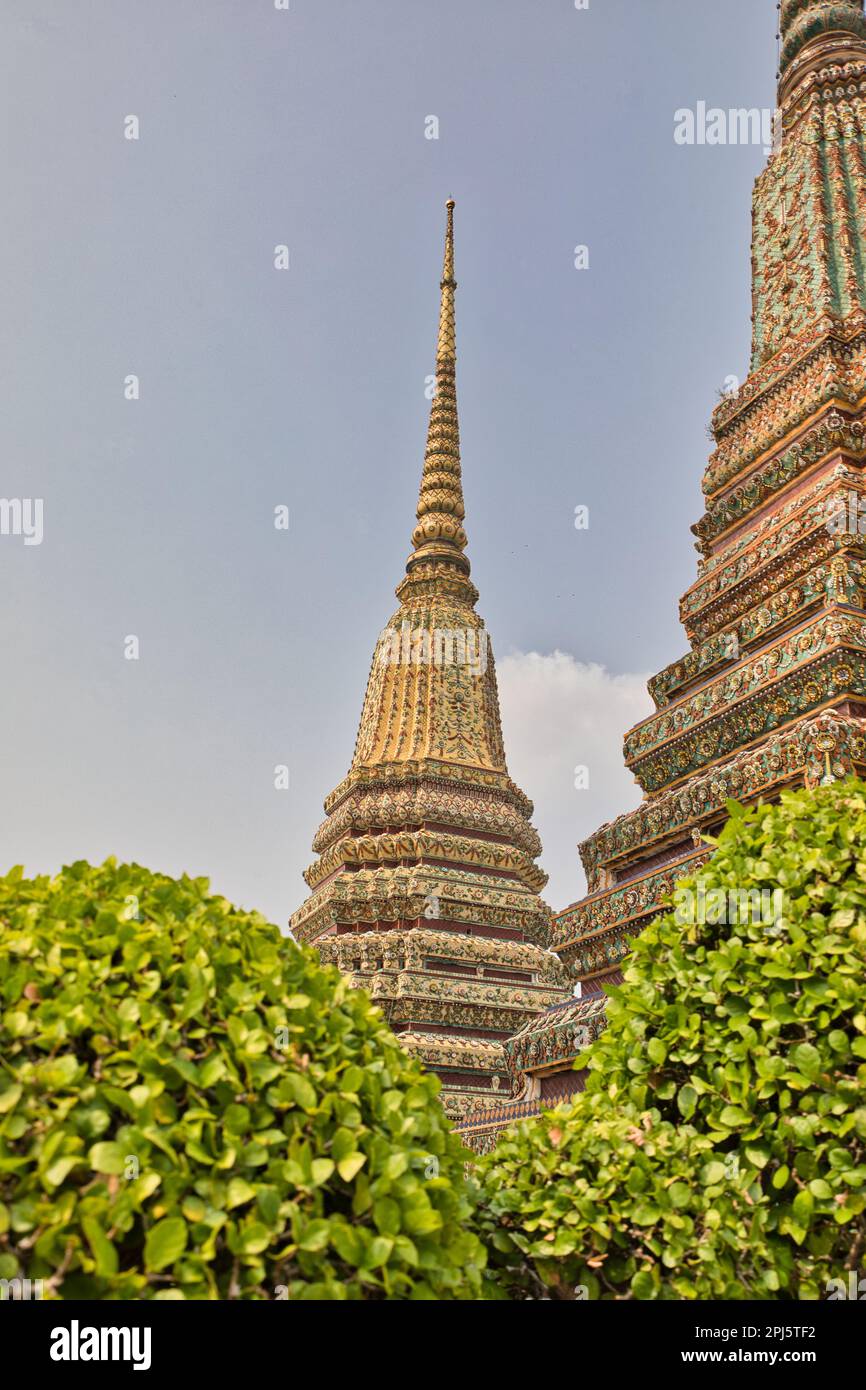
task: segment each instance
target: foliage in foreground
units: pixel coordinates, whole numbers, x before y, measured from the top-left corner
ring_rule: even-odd
[[[782,891],[783,918],[775,924],[701,923],[697,903],[689,926],[672,911],[658,919],[636,941],[624,984],[612,992],[609,1028],[585,1055],[590,1067],[587,1089],[573,1102],[509,1133],[480,1165],[492,1262],[517,1296],[629,1298],[824,1298],[830,1281],[866,1266],[866,985],[866,785],[852,782],[785,795],[781,803],[745,813],[735,804],[714,855],[698,876],[705,889]]]
[[[439,1083],[403,1052],[368,998],[260,918],[210,894],[206,879],[170,878],[109,860],[98,869],[79,862],[53,878],[25,879],[19,868],[0,880],[0,1278],[43,1279],[46,1296],[69,1298],[471,1298],[480,1296],[485,1251],[471,1229],[471,1206],[463,1174],[464,1152],[435,1098]]]

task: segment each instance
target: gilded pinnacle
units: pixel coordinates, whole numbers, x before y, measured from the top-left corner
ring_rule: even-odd
[[[440,361],[449,361],[453,364],[456,357],[455,297],[456,284],[454,274],[453,213],[455,204],[452,198],[446,203],[447,221],[442,279],[440,283],[441,296],[439,330],[437,346],[437,369]]]
[[[435,392],[432,403],[417,511],[417,524],[412,536],[413,552],[407,563],[407,575],[396,591],[403,602],[420,595],[445,594],[473,605],[477,594],[468,578],[470,566],[464,554],[467,539],[463,524],[465,513],[463,497],[455,373],[456,353],[453,198],[446,202],[447,215],[436,356]]]

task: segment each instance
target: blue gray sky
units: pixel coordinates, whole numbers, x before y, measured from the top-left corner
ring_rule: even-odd
[[[209,874],[218,891],[283,923],[306,894],[301,875],[324,797],[348,770],[374,641],[392,610],[412,531],[433,366],[445,198],[455,196],[459,391],[470,560],[497,656],[510,770],[535,802],[554,908],[584,891],[575,843],[637,798],[620,760],[624,729],[649,710],[645,677],[686,651],[676,603],[696,574],[690,524],[698,518],[710,412],[725,378],[748,369],[750,187],[765,158],[760,146],[677,146],[673,114],[682,107],[772,107],[776,56],[774,0],[589,0],[382,0],[189,0],[5,0],[0,18],[0,169],[5,195],[0,338],[2,496],[44,499],[43,543],[0,535],[3,739],[0,760],[0,860],[39,872],[113,853],[173,873]],[[574,506],[590,507],[590,529],[575,531]],[[574,790],[574,766],[590,768],[589,790]],[[273,528],[277,505],[290,507],[289,532]],[[289,270],[274,269],[274,246],[289,247]],[[574,269],[574,246],[589,246],[589,269]],[[278,764],[289,767],[289,790],[273,786]],[[140,399],[124,399],[128,375],[139,377]],[[139,660],[125,659],[125,638],[139,638]],[[139,140],[124,138],[127,116],[139,118]]]

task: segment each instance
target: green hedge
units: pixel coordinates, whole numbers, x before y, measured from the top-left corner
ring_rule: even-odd
[[[438,1105],[438,1082],[404,1054],[370,1001],[259,917],[210,895],[206,880],[173,880],[134,866],[76,864],[53,879],[26,880],[18,869],[0,880],[0,1278],[43,1279],[47,1295],[65,1298],[483,1298],[506,1292],[517,1298],[820,1298],[866,1261],[866,786],[849,783],[784,796],[782,803],[745,814],[736,806],[711,860],[686,887],[705,896],[660,917],[636,941],[624,984],[609,1001],[610,1027],[590,1051],[588,1089],[570,1105],[510,1132],[478,1166],[483,1210],[462,1171],[465,1154]],[[735,920],[744,903],[729,894],[776,892],[773,921]]]
[[[52,878],[25,879],[19,868],[0,880],[0,1275],[44,1280],[46,1296],[96,1299],[141,1298],[476,1298],[481,1294],[485,1252],[474,1231],[462,1146],[450,1130],[436,1096],[439,1083],[401,1050],[371,1001],[259,917],[210,894],[207,880],[167,877],[111,860],[97,868],[79,862]]]
[[[588,1088],[572,1103],[508,1134],[478,1168],[485,1190],[487,1236],[498,1272],[517,1297],[824,1299],[849,1269],[866,1270],[866,787],[858,781],[784,795],[781,803],[745,814],[735,803],[712,859],[686,887],[708,890],[703,912],[696,899],[659,918],[637,939],[623,985],[611,993],[609,1028],[589,1051]],[[710,889],[780,892],[781,920],[739,922],[743,902],[709,896]],[[711,921],[726,902],[728,921]]]

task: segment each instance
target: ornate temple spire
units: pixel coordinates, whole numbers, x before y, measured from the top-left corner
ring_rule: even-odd
[[[866,224],[866,107],[863,86],[866,69],[866,21],[862,0],[782,0],[779,100],[781,140],[756,184],[753,205],[753,372],[767,365],[780,350],[802,352],[813,335],[855,331],[866,310],[866,270],[861,247]]]
[[[436,359],[435,392],[431,407],[424,464],[416,515],[417,523],[412,536],[413,551],[407,562],[407,575],[396,592],[403,602],[419,595],[448,592],[452,597],[460,593],[471,605],[478,596],[468,579],[470,564],[464,553],[468,541],[463,525],[465,511],[462,488],[458,413],[456,393],[456,343],[453,212],[454,200],[448,199],[447,218]]]
[[[626,763],[646,795],[640,807],[604,825],[580,846],[589,894],[556,917],[553,947],[580,981],[616,979],[631,937],[679,896],[683,878],[697,884],[734,798],[743,805],[776,801],[787,787],[808,786],[866,771],[866,542],[858,521],[866,502],[866,23],[861,0],[781,0],[781,135],[756,183],[753,204],[753,358],[748,378],[721,399],[713,414],[714,451],[702,481],[707,510],[694,529],[703,558],[679,609],[691,649],[648,682],[656,709],[625,735]],[[565,1098],[577,1088],[575,1055],[584,1048],[556,1045],[565,1017],[573,1029],[600,1026],[588,999],[528,1026],[508,1044],[509,1054],[548,1095]]]
[[[780,99],[787,97],[800,80],[815,67],[833,60],[844,61],[850,56],[863,56],[863,42],[866,38],[866,18],[863,11],[863,0],[781,0]]]
[[[377,638],[350,771],[325,801],[326,818],[312,841],[317,858],[304,873],[311,894],[291,919],[295,938],[315,943],[325,960],[337,963],[355,984],[369,989],[407,1050],[422,1058],[443,1080],[443,1102],[452,1116],[512,1085],[502,1042],[540,1010],[571,997],[564,969],[547,949],[552,913],[539,896],[547,877],[536,861],[542,846],[530,820],[533,806],[508,775],[502,736],[494,657],[464,553],[466,545],[455,380],[453,201],[449,199],[436,358],[436,381],[411,554],[397,594],[401,604]]]

